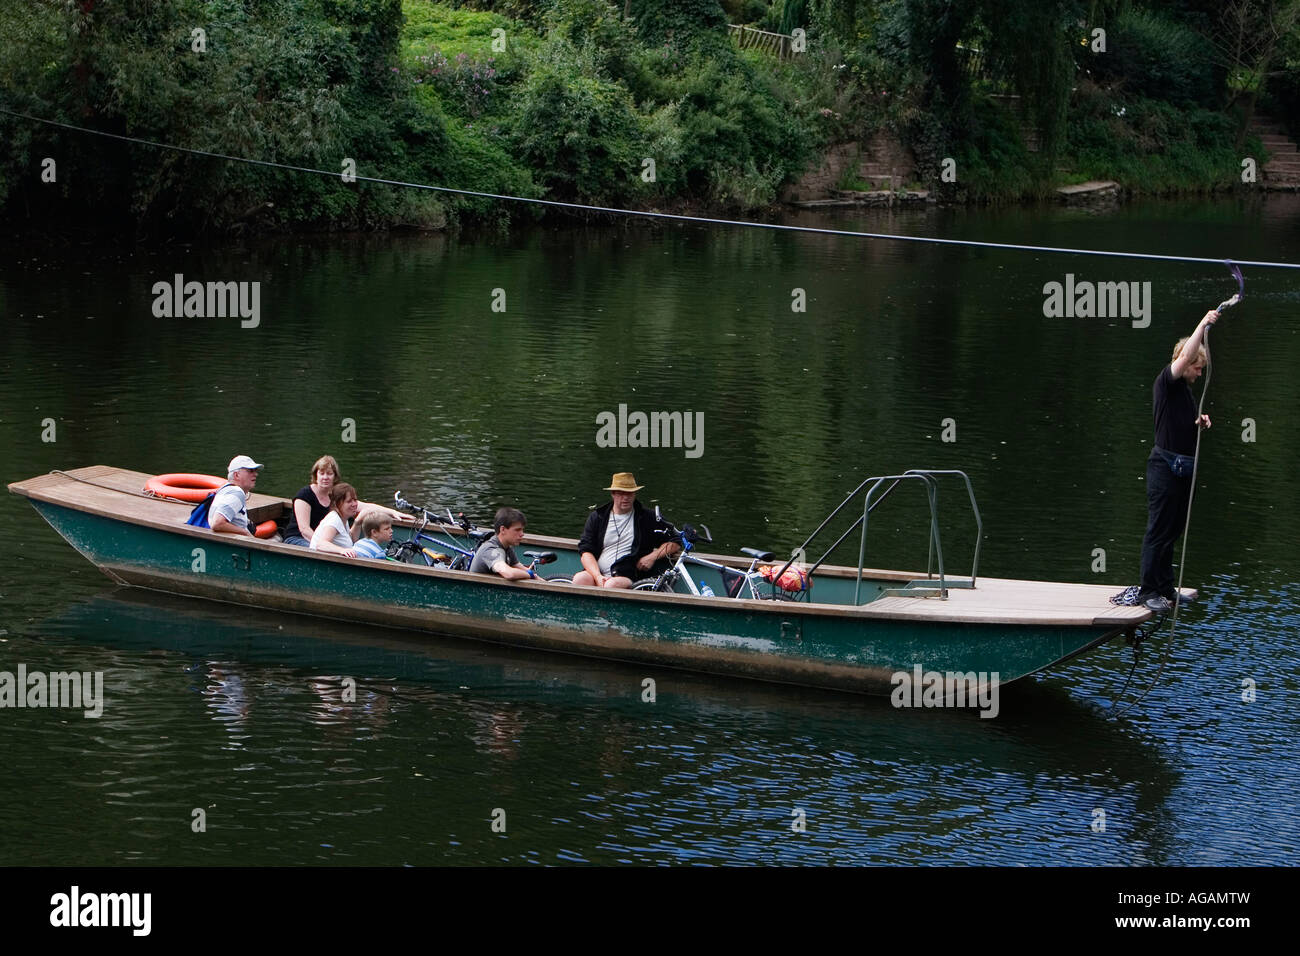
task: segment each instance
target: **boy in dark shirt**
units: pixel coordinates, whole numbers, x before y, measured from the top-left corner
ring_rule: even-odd
[[[1194,460],[1198,427],[1210,428],[1209,415],[1197,416],[1197,404],[1190,387],[1202,374],[1208,356],[1202,344],[1207,327],[1217,320],[1218,312],[1212,309],[1203,317],[1193,334],[1175,345],[1171,364],[1162,369],[1153,385],[1153,413],[1155,428],[1155,446],[1148,460],[1146,473],[1149,510],[1149,520],[1143,544],[1139,601],[1153,611],[1169,610],[1176,593],[1172,563],[1174,546],[1185,525],[1192,484],[1191,470]]]

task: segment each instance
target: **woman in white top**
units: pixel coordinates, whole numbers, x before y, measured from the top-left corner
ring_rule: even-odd
[[[356,532],[349,532],[348,522],[358,516],[359,504],[355,489],[347,482],[338,482],[330,489],[331,507],[329,512],[316,528],[310,544],[311,549],[351,557],[357,556],[354,546]],[[359,532],[359,523],[355,528]]]

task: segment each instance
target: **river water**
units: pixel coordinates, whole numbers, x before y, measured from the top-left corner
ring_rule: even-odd
[[[8,555],[0,570],[0,669],[104,671],[103,716],[64,710],[1,709],[0,862],[50,864],[503,863],[1289,864],[1299,847],[1300,721],[1294,708],[1300,628],[1294,367],[1300,362],[1300,275],[1247,268],[1247,299],[1214,329],[1205,436],[1185,573],[1206,598],[1180,616],[1176,635],[1149,642],[1126,688],[1134,652],[1120,642],[1005,690],[996,720],[966,712],[894,710],[887,701],[520,652],[117,589],[47,527],[21,497],[0,498]],[[1151,440],[1150,386],[1175,341],[1234,289],[1226,267],[937,246],[727,228],[633,224],[530,227],[506,234],[289,238],[135,250],[126,245],[6,243],[0,268],[0,437],[6,482],[82,465],[218,473],[235,453],[267,463],[258,491],[292,495],[319,454],[332,453],[364,497],[446,503],[486,523],[501,504],[522,506],[534,531],[576,537],[612,472],[630,470],[674,520],[707,522],[722,553],[753,545],[788,552],[864,477],[913,467],[960,468],[971,474],[984,520],[980,574],[1126,585],[1135,582],[1145,515],[1143,471]],[[1058,208],[798,214],[799,224],[1018,243],[1264,260],[1300,259],[1300,196],[1131,205],[1101,213]],[[157,317],[154,283],[187,280],[260,282],[257,319]],[[703,413],[690,447],[601,447],[597,418],[625,411]],[[925,566],[925,505],[897,494],[873,521],[869,565]],[[1044,315],[1046,283],[1136,282],[1142,308],[1108,318]],[[975,528],[956,493],[944,500],[946,558],[959,574],[970,565]],[[1158,682],[1135,708],[1115,719],[1110,704],[1146,691],[1168,651]],[[337,704],[344,677],[357,681],[357,703]],[[642,700],[644,677],[657,680],[657,700]]]

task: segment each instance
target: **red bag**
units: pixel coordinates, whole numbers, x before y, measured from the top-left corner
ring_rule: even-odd
[[[788,592],[801,592],[809,590],[811,586],[811,581],[809,576],[806,572],[791,565],[777,580],[779,568],[773,565],[764,565],[757,569],[764,579],[769,582],[775,582],[778,587]]]

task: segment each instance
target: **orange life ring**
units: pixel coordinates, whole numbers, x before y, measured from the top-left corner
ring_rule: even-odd
[[[254,533],[256,538],[263,539],[268,539],[277,532],[277,523],[273,518],[258,524]]]
[[[202,502],[209,493],[218,489],[228,482],[216,476],[190,473],[171,473],[155,476],[147,480],[145,490],[157,496],[195,503]]]

